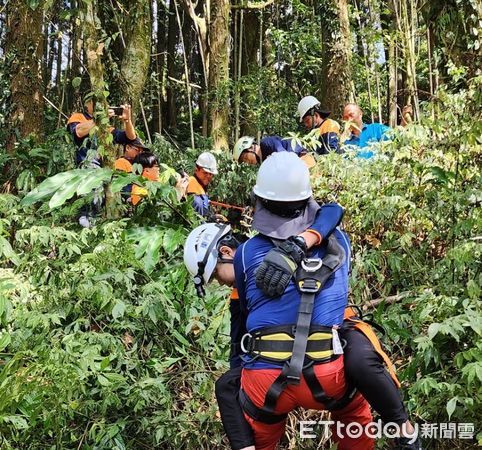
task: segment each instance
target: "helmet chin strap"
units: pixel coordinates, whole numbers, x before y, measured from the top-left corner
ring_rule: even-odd
[[[210,255],[214,247],[217,243],[219,239],[222,235],[225,229],[225,225],[218,225],[219,229],[215,236],[209,245],[205,253],[203,260],[198,262],[198,271],[196,275],[193,279],[196,291],[198,297],[205,297],[204,281],[203,277],[206,265]]]
[[[312,120],[311,121],[311,125],[309,131],[311,131],[316,128],[315,124],[314,119],[315,110],[314,107],[307,111],[307,113],[306,113],[304,117],[308,116],[308,115],[310,116]]]

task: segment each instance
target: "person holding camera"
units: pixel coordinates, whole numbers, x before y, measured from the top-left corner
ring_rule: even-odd
[[[100,156],[97,152],[97,136],[90,136],[90,132],[95,125],[93,117],[94,113],[94,101],[90,98],[84,100],[84,112],[74,112],[67,121],[67,129],[72,136],[74,144],[76,148],[75,157],[77,167],[94,168],[100,168],[102,164]],[[108,111],[109,119],[116,116],[121,118],[124,124],[124,131],[111,126],[110,131],[113,136],[113,144],[127,145],[135,143],[137,136],[131,118],[131,105],[121,105],[121,107],[110,107]],[[83,206],[80,210],[78,222],[83,228],[88,228],[92,225],[91,219],[99,214],[101,208],[103,203],[103,197],[101,192],[95,192],[93,203]]]
[[[101,167],[101,162],[100,158],[97,154],[87,161],[89,150],[95,151],[97,147],[97,141],[96,136],[89,137],[89,133],[95,125],[93,117],[94,111],[94,103],[92,99],[89,99],[84,102],[84,112],[74,112],[67,121],[67,130],[71,133],[76,149],[76,164],[78,167],[93,166]],[[137,137],[131,118],[131,105],[122,105],[119,107],[109,107],[108,112],[109,118],[118,117],[124,122],[124,131],[113,127],[110,130],[113,136],[113,144],[125,145],[134,143]]]

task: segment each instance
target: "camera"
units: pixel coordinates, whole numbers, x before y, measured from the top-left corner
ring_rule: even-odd
[[[109,109],[112,109],[114,111],[114,115],[117,116],[122,116],[123,114],[124,109],[123,107],[109,106]]]

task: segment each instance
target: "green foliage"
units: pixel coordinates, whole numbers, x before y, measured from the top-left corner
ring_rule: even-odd
[[[73,149],[70,137],[65,130],[61,129],[50,135],[46,143],[40,145],[28,139],[19,142],[16,147],[14,154],[4,153],[0,153],[0,181],[4,184],[10,184],[13,190],[22,194],[25,194],[31,190],[41,181],[45,178],[64,170],[67,170],[73,167]]]
[[[0,194],[0,394],[0,429],[4,448],[121,449],[156,448],[217,449],[226,448],[214,398],[213,381],[227,367],[229,318],[226,290],[212,285],[206,297],[198,300],[182,262],[182,244],[190,228],[198,222],[188,202],[178,203],[172,188],[172,167],[190,172],[199,151],[178,151],[159,138],[153,146],[165,166],[163,183],[146,182],[137,175],[124,175],[107,170],[66,170],[42,181],[44,165],[40,165],[35,189],[23,197]],[[312,171],[312,184],[318,200],[339,202],[346,210],[344,222],[353,244],[352,301],[362,305],[373,299],[390,297],[394,303],[381,301],[373,312],[376,320],[388,330],[387,344],[398,367],[410,413],[416,420],[432,422],[473,422],[480,431],[482,380],[481,236],[482,222],[481,201],[480,80],[474,79],[472,88],[454,95],[440,91],[440,117],[394,133],[394,141],[381,143],[376,160],[362,161],[350,154],[321,157]],[[145,184],[150,194],[135,210],[121,220],[101,221],[91,229],[80,229],[75,222],[73,194],[82,195],[109,180],[114,191],[133,181]],[[229,155],[218,155],[221,175],[213,179],[212,198],[243,206],[255,179],[256,168],[235,164]],[[312,448],[319,443],[302,442],[298,448]],[[457,448],[458,442],[447,441],[447,448]]]
[[[140,445],[167,448],[179,447],[187,438],[195,448],[213,448],[220,434],[220,424],[214,421],[212,381],[205,369],[220,367],[226,358],[226,338],[213,347],[213,337],[221,327],[226,332],[226,313],[219,293],[200,302],[195,296],[179,256],[179,246],[185,238],[185,230],[165,228],[156,246],[162,262],[154,268],[147,257],[151,250],[144,245],[148,230],[128,230],[126,220],[101,225],[91,230],[71,231],[61,227],[30,227],[16,231],[16,249],[20,255],[19,271],[2,270],[0,274],[1,300],[0,316],[9,333],[0,335],[0,347],[4,353],[0,383],[9,387],[0,401],[0,428],[8,449],[24,444],[30,448],[42,448],[46,445],[74,449],[82,439],[88,448],[136,448]],[[205,436],[186,435],[195,415],[198,427],[203,426],[207,432]],[[216,326],[207,312],[220,316]]]

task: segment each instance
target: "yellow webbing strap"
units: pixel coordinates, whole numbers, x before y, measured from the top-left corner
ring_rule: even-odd
[[[262,351],[256,353],[263,357],[281,361],[289,360],[293,352],[274,352]],[[272,334],[266,335],[258,337],[260,340],[269,341],[294,341],[293,337],[286,333],[276,333]],[[311,352],[307,352],[306,354],[310,359],[319,360],[331,357],[334,354],[332,350],[325,350],[327,351]],[[314,332],[308,336],[308,341],[321,341],[325,340],[330,341],[332,340],[332,333]]]
[[[389,357],[383,349],[379,340],[372,328],[369,324],[362,321],[354,317],[356,315],[355,311],[351,308],[347,308],[345,311],[345,320],[349,320],[349,321],[354,323],[354,327],[362,333],[369,339],[378,355],[382,358],[392,379],[399,389],[401,385],[396,375],[395,369]]]

